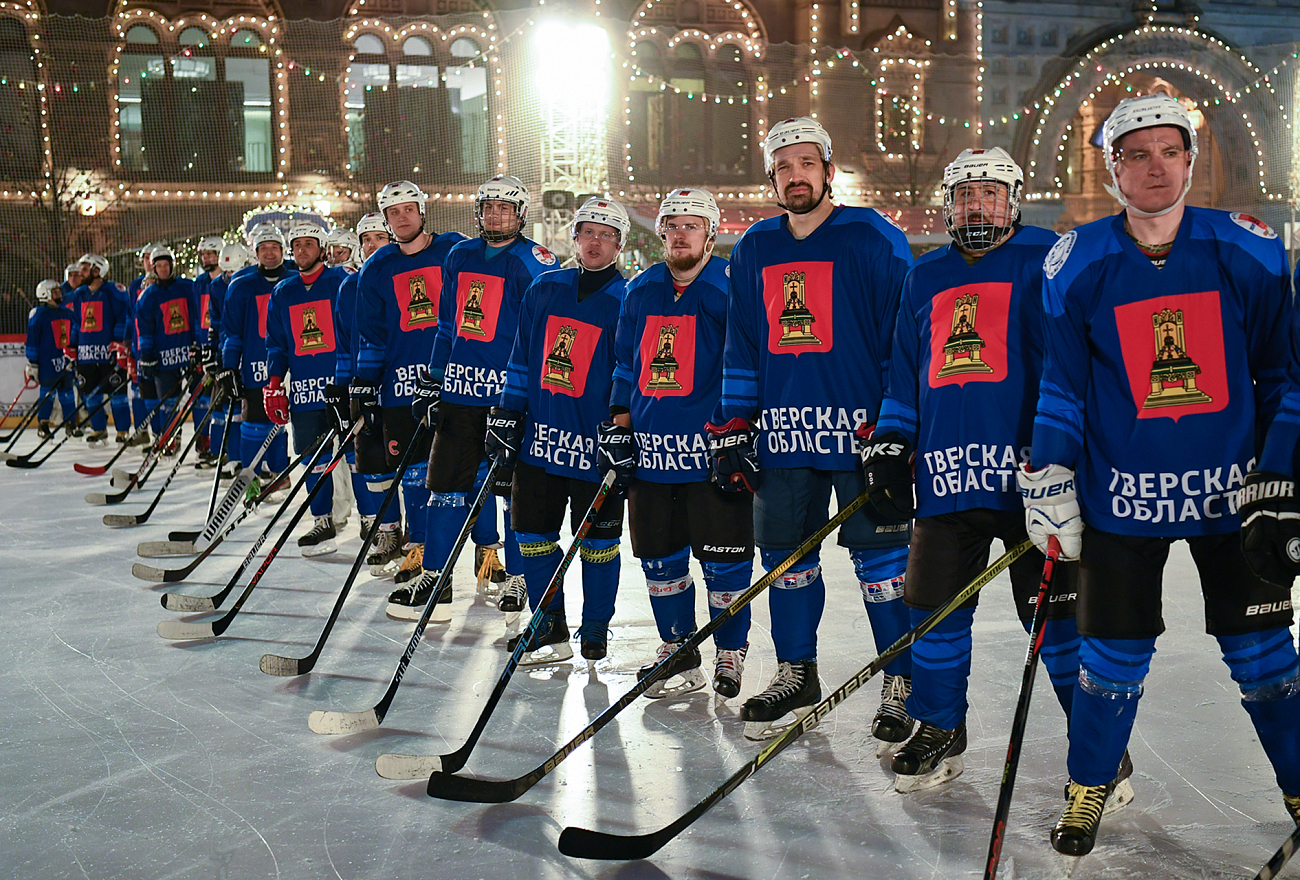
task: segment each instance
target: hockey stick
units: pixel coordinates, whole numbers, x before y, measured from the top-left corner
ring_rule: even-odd
[[[181,426],[192,411],[205,386],[206,379],[197,384],[183,405],[174,413],[165,429],[159,436],[157,442],[148,452],[139,469],[129,476],[127,483],[120,491],[112,494],[96,493],[88,493],[84,500],[93,505],[112,505],[122,502],[134,489],[142,487],[154,471],[164,455],[167,447],[181,431]],[[192,447],[200,431],[197,427],[190,442]]]
[[[157,634],[162,638],[170,640],[188,640],[210,638],[222,635],[229,627],[273,561],[277,558],[287,539],[309,509],[312,501],[332,479],[332,472],[344,455],[341,449],[332,455],[329,463],[317,482],[308,493],[305,501],[298,508],[236,602],[226,614],[214,621],[201,623],[193,623],[171,620],[161,621],[157,627]],[[307,473],[312,469],[325,451],[328,442],[336,432],[331,428],[322,437],[315,455],[308,464]],[[244,569],[250,556],[241,566],[235,577],[223,592],[228,594]],[[265,529],[253,551],[260,549],[260,543],[270,531]],[[277,513],[277,518],[287,505],[288,498]],[[305,473],[295,488],[295,492],[305,478]]]
[[[582,731],[545,762],[526,775],[510,780],[490,780],[457,776],[436,771],[429,776],[427,791],[430,796],[448,799],[491,803],[513,801],[526,792],[549,773],[573,751],[589,739],[656,682],[666,678],[677,654],[696,647],[779,578],[792,566],[816,547],[838,527],[867,503],[868,495],[864,492],[842,508],[825,524],[808,537],[783,560],[745,591],[736,596],[730,605],[684,641],[674,652],[666,657],[636,683],[634,687],[606,709]]]
[[[37,467],[49,458],[51,454],[63,445],[71,436],[65,430],[64,435],[47,454],[38,460],[32,461],[33,456],[45,446],[53,437],[55,431],[64,426],[66,419],[60,425],[52,429],[51,434],[43,439],[31,450],[21,455],[15,455],[7,451],[0,454],[11,467],[32,468]],[[88,411],[85,416],[72,423],[74,430],[89,422],[92,417],[103,409],[112,399],[108,396],[104,396],[99,405]],[[113,374],[109,374],[88,393],[92,395],[98,393],[105,384],[111,379]]]
[[[675,821],[658,831],[640,835],[619,835],[567,826],[561,833],[558,844],[561,853],[572,857],[594,859],[637,860],[651,856],[783,751],[801,735],[814,727],[838,705],[977,592],[1033,545],[1026,540],[1008,550],[986,570],[945,604],[912,629],[817,705],[810,714],[796,721],[725,782]]]
[[[18,391],[11,403],[0,417],[0,423],[11,415],[23,393],[34,388],[39,387],[39,383],[34,380],[29,376],[25,375],[24,382]]]
[[[984,874],[985,880],[994,880],[999,864],[1024,735],[1027,724],[1038,660],[1041,650],[1047,615],[1047,599],[1061,550],[1058,538],[1052,534],[1048,539],[1048,550],[1037,596],[1029,646],[1027,653],[1020,691],[1014,716]]]
[[[416,448],[421,444],[428,428],[422,423],[417,426],[396,469],[392,480],[376,513],[375,524],[368,532],[332,609],[323,631],[311,652],[304,658],[290,658],[272,654],[263,655],[259,662],[259,668],[263,673],[280,676],[294,676],[310,672],[318,661],[326,641],[339,617],[343,606],[354,582],[364,564],[366,556],[379,530],[378,524],[384,522],[385,514],[395,499],[404,473],[413,459]]]
[[[220,491],[219,487],[222,467],[226,459],[231,432],[230,427],[233,421],[235,407],[239,403],[238,399],[232,396],[223,423],[222,439],[216,459],[216,464],[213,468],[214,473],[205,522],[211,519],[215,511]],[[189,540],[196,538],[202,532],[197,532]]]
[[[255,557],[271,531],[297,495],[327,445],[336,433],[332,427],[319,437],[312,441],[311,448],[313,452],[311,460],[294,483],[287,496],[253,544],[229,581],[226,587],[211,597],[191,596],[174,593],[164,593],[161,598],[162,607],[168,610],[186,612],[207,612],[217,610],[237,584],[239,579]],[[311,503],[309,498],[305,504]]]
[[[170,398],[161,398],[148,412],[144,417],[141,424],[133,430],[126,443],[121,444],[110,460],[103,465],[84,465],[80,463],[73,463],[74,470],[84,475],[97,476],[107,473],[114,463],[131,447],[132,442],[140,436],[142,431],[147,431],[150,419]]]
[[[105,525],[114,528],[129,527],[146,523],[186,458],[196,444],[213,413],[213,409],[209,408],[208,412],[202,418],[177,458],[159,490],[145,511],[139,514],[128,515],[104,514],[103,521]]]
[[[1255,876],[1252,880],[1271,880],[1277,876],[1296,850],[1300,847],[1300,825],[1294,830],[1269,861]]]
[[[201,552],[209,546],[234,515],[236,503],[242,498],[255,478],[256,470],[282,430],[282,425],[273,425],[251,462],[232,482],[222,500],[218,505],[215,515],[205,526],[198,538],[194,542],[195,549]],[[287,475],[287,471],[277,477],[277,481]],[[274,480],[270,485],[276,485]]]
[[[15,429],[8,435],[0,436],[0,442],[7,442],[6,450],[10,447],[17,434],[23,430],[29,423],[34,414],[49,394],[54,392],[57,386],[62,379],[63,371],[48,391],[39,394],[35,405],[24,413]],[[14,399],[0,418],[0,422],[8,419],[17,404],[23,393],[32,388],[40,386],[28,378],[23,383]]]
[[[482,486],[453,545],[446,563],[438,574],[431,593],[386,691],[379,701],[370,709],[358,712],[316,710],[309,715],[308,726],[314,733],[332,735],[355,733],[379,727],[388,711],[435,607],[446,590],[450,589],[451,573],[458,556],[467,540],[480,510],[491,492],[493,478],[502,465],[503,457],[499,455],[492,460]],[[420,581],[433,578],[434,572],[425,572],[420,575]],[[418,593],[418,582],[412,589]]]
[[[462,747],[451,753],[438,756],[422,756],[391,754],[381,754],[376,760],[376,771],[380,777],[391,779],[409,779],[424,778],[438,768],[445,773],[455,773],[463,767],[481,735],[542,620],[549,603],[563,582],[564,577],[611,490],[615,472],[610,471],[602,482],[569,548],[551,579],[527,626],[523,631],[469,737]]]

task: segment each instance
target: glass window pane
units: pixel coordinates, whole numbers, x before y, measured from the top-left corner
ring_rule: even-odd
[[[399,88],[436,88],[438,84],[438,67],[430,65],[417,65],[399,64],[396,69],[397,84]]]
[[[378,36],[368,33],[360,34],[354,44],[354,47],[359,54],[374,54],[381,55],[386,54],[386,48],[383,42]]]
[[[347,128],[348,155],[354,172],[365,168],[366,150],[365,140],[367,97],[370,90],[386,88],[390,81],[390,66],[385,63],[365,63],[353,62],[346,85],[345,106],[345,124]],[[372,35],[362,35],[376,39]]]
[[[487,173],[489,157],[495,154],[495,150],[489,150],[488,135],[487,72],[485,68],[465,66],[447,68],[446,84],[449,108],[458,129],[460,173],[478,176]]]
[[[150,28],[144,25],[137,24],[128,30],[126,36],[126,42],[130,43],[151,44],[157,44],[160,42],[156,33]]]
[[[402,43],[402,50],[405,55],[431,56],[433,53],[431,44],[425,38],[418,36],[410,36]]]
[[[205,29],[198,27],[187,27],[181,33],[178,39],[179,44],[183,46],[193,46],[204,47],[208,45],[210,39],[210,35]]]
[[[127,55],[121,56],[119,68],[119,130],[122,161],[125,168],[136,171],[148,170],[148,162],[144,152],[142,103],[144,99],[144,85],[150,78],[161,80],[165,78],[165,62],[161,56],[138,55]]]
[[[237,167],[246,172],[268,173],[274,170],[274,143],[272,137],[272,97],[269,58],[227,58],[225,72],[228,100],[233,102],[242,96],[243,155]],[[241,88],[231,88],[237,83]]]
[[[453,41],[450,50],[451,55],[455,58],[474,58],[481,54],[481,50],[476,42],[468,38],[463,37]]]
[[[261,45],[262,41],[260,36],[257,32],[247,29],[240,29],[231,37],[231,46],[237,48],[255,48]]]
[[[181,55],[172,57],[172,76],[179,80],[186,79],[215,80],[216,75],[215,59],[205,56]]]

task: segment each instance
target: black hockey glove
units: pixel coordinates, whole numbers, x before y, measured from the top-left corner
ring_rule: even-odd
[[[1277,586],[1290,587],[1300,571],[1300,502],[1297,498],[1295,481],[1277,472],[1250,472],[1237,494],[1239,514],[1242,520],[1242,549],[1249,567],[1261,579]]]
[[[138,370],[139,376],[141,380],[152,381],[156,378],[159,367],[159,361],[157,355],[149,355],[147,356],[142,354],[139,361]]]
[[[881,517],[892,522],[908,522],[915,514],[913,462],[915,451],[910,441],[897,432],[891,431],[874,436],[874,425],[868,426],[864,424],[857,431],[864,475],[870,503]]]
[[[327,412],[335,429],[340,436],[346,435],[352,427],[352,423],[347,388],[330,381],[325,387],[323,394],[326,405]]]
[[[485,443],[485,452],[489,458],[496,457],[499,453],[503,456],[502,467],[513,468],[522,442],[524,428],[523,424],[525,413],[494,406],[489,410],[487,421],[487,431]]]
[[[219,368],[212,375],[214,386],[224,389],[228,399],[239,399],[244,394],[239,370],[235,368]]]
[[[351,400],[356,406],[359,417],[365,421],[361,432],[370,435],[382,429],[382,413],[379,398],[379,387],[376,383],[358,378],[353,378],[350,387]]]
[[[740,418],[733,418],[720,427],[710,422],[704,425],[709,436],[710,476],[714,483],[726,491],[745,491],[754,492],[758,488],[760,473],[756,445],[757,433],[748,422]]]
[[[199,363],[204,373],[212,374],[220,371],[219,353],[216,346],[209,344],[201,347]]]
[[[196,340],[191,342],[188,350],[189,362],[192,369],[201,375],[203,372],[203,345]]]
[[[424,423],[432,433],[438,428],[440,418],[439,414],[440,396],[442,387],[441,382],[433,378],[426,366],[419,364],[413,394],[412,415],[417,423]]]
[[[600,424],[598,428],[598,471],[602,479],[612,470],[616,475],[611,490],[617,493],[625,493],[635,475],[638,452],[632,428],[618,425],[609,420]]]

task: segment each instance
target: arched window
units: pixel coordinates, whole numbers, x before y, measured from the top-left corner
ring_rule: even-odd
[[[664,67],[660,51],[653,43],[647,41],[635,44],[634,49],[637,75],[629,84],[630,97],[628,115],[632,165],[636,170],[654,176],[660,171],[663,152],[666,101]]]
[[[0,127],[0,174],[6,179],[37,179],[42,172],[41,121],[40,94],[37,74],[27,33],[22,23],[14,18],[0,15],[0,81],[0,119],[5,120]]]
[[[712,100],[708,108],[709,171],[716,180],[747,177],[749,173],[749,108],[744,99],[750,92],[749,75],[744,66],[742,50],[734,44],[724,44],[718,48],[714,62],[710,67],[706,85],[707,92],[718,100]]]
[[[460,173],[483,178],[488,172],[491,152],[488,141],[488,103],[487,98],[488,74],[480,47],[473,40],[463,37],[453,41],[450,48],[452,63],[447,69],[446,84],[451,122],[451,150],[459,153]]]
[[[664,170],[687,179],[701,179],[707,163],[708,154],[705,131],[707,111],[703,98],[706,83],[703,53],[700,46],[690,41],[683,41],[675,48],[669,85],[673,91],[668,97],[669,107],[667,153]]]
[[[157,85],[167,79],[166,66],[157,32],[147,25],[135,24],[128,29],[125,36],[126,48],[120,59],[118,71],[119,132],[123,166],[127,171],[146,172],[151,168],[144,141],[145,116],[155,127],[163,124],[164,110],[156,99],[160,97]],[[150,105],[146,114],[146,99]]]

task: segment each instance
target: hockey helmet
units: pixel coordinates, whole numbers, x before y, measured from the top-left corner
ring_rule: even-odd
[[[274,224],[264,223],[256,226],[250,231],[248,244],[250,249],[255,253],[259,245],[270,242],[278,244],[283,251],[286,244],[284,236]]]
[[[389,231],[385,222],[382,214],[378,212],[371,212],[364,215],[358,222],[355,228],[355,233],[359,238],[363,235],[370,232],[382,232],[388,236]]]
[[[410,202],[416,203],[422,216],[424,213],[427,196],[419,186],[409,181],[404,180],[386,184],[376,196],[380,214],[384,214],[389,207]]]
[[[219,268],[224,272],[233,272],[248,265],[252,262],[251,254],[247,246],[239,242],[232,242],[224,245],[221,250],[218,261]]]
[[[326,246],[329,236],[327,232],[316,224],[307,222],[299,222],[291,226],[287,238],[290,247],[294,241],[301,238],[309,238],[315,240],[322,249]]]
[[[93,253],[86,253],[78,261],[81,266],[88,266],[97,271],[99,277],[106,278],[109,270],[109,264],[106,258],[101,255]]]
[[[35,295],[37,302],[47,305],[62,300],[62,289],[59,282],[52,280],[43,280],[37,284]],[[55,299],[57,293],[58,299]]]
[[[656,230],[662,237],[664,223],[667,218],[675,216],[696,216],[704,218],[708,225],[708,235],[711,239],[716,236],[720,221],[720,211],[715,199],[711,193],[702,189],[680,188],[670,192],[662,202],[656,222]]]
[[[196,249],[198,252],[211,251],[219,254],[225,243],[222,237],[218,236],[206,236],[200,240]]]
[[[1164,94],[1152,94],[1126,98],[1120,101],[1104,124],[1102,135],[1104,159],[1113,184],[1105,188],[1125,209],[1132,210],[1140,217],[1162,216],[1178,205],[1190,189],[1193,169],[1199,151],[1197,133],[1188,110],[1179,100]],[[1151,214],[1131,207],[1120,190],[1117,177],[1117,142],[1129,132],[1159,126],[1170,126],[1182,129],[1183,145],[1190,157],[1187,176],[1180,199],[1163,210]]]
[[[982,253],[995,247],[1010,235],[1020,215],[1020,203],[1024,180],[1023,171],[1006,150],[1000,147],[988,149],[965,149],[945,168],[943,176],[943,215],[946,228],[960,248],[972,253]],[[958,190],[962,184],[980,181],[991,182],[1005,186],[1008,212],[1006,226],[996,225],[983,216],[983,222],[954,226],[959,201]],[[969,200],[968,194],[961,197]]]
[[[804,116],[784,120],[772,126],[762,144],[765,172],[769,177],[773,174],[775,161],[774,157],[777,150],[797,143],[812,142],[819,148],[823,161],[829,163],[832,156],[832,148],[830,135],[818,121],[810,117]]]
[[[631,227],[630,218],[625,208],[619,203],[599,197],[591,197],[575,212],[571,227],[573,238],[577,238],[580,225],[585,222],[591,222],[607,225],[617,229],[620,248],[625,243]]]
[[[174,254],[171,248],[164,244],[159,244],[154,247],[151,254],[152,261],[156,262],[161,259],[174,263]]]
[[[79,275],[80,271],[80,262],[74,262],[66,265],[64,272],[64,281],[70,283],[73,275]]]
[[[518,235],[522,230],[530,203],[530,196],[526,187],[517,177],[502,174],[498,174],[480,186],[475,196],[475,218],[478,226],[480,237],[489,242],[501,242],[508,241]],[[503,201],[514,206],[518,222],[516,229],[508,234],[501,232],[491,232],[485,229],[483,221],[483,206],[486,201]]]

